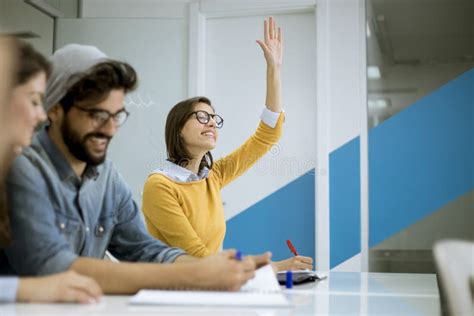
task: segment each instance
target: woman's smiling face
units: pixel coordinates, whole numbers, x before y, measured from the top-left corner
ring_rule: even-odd
[[[200,123],[197,116],[206,113],[192,113],[181,130],[181,136],[188,152],[191,153],[202,154],[214,149],[217,143],[218,135],[215,119],[210,117],[207,124]],[[215,114],[213,109],[210,105],[200,102],[194,106],[194,112],[199,111],[203,111],[210,114]]]
[[[8,125],[11,126],[10,131],[13,134],[12,139],[12,145],[19,147],[25,147],[30,145],[33,134],[37,126],[47,118],[43,106],[43,99],[46,86],[46,75],[44,72],[40,72],[33,76],[23,84],[18,85],[13,88],[9,106],[9,110],[11,114]]]

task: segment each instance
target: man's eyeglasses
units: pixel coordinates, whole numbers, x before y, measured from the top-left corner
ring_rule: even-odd
[[[217,128],[222,128],[224,121],[222,117],[216,114],[211,114],[207,112],[202,110],[198,110],[190,113],[190,116],[194,114],[195,115],[197,120],[202,124],[208,124],[211,118],[214,119]]]
[[[110,118],[112,118],[115,126],[119,127],[123,125],[126,121],[130,113],[124,109],[121,110],[113,114],[105,110],[97,109],[88,109],[81,107],[77,105],[72,106],[88,114],[93,121],[96,127],[102,127],[107,123]]]

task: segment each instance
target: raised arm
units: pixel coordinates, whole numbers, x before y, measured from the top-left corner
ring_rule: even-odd
[[[281,137],[284,118],[282,114],[277,114],[282,112],[281,97],[281,80],[280,75],[282,62],[283,50],[282,33],[281,28],[277,27],[274,20],[271,16],[269,19],[264,21],[264,41],[256,40],[262,49],[267,64],[266,85],[266,106],[269,111],[265,111],[262,115],[262,120],[255,134],[250,137],[243,145],[227,156],[217,161],[213,168],[215,176],[219,178],[221,187],[223,187],[241,175],[262,157]]]
[[[264,41],[256,40],[263,50],[267,65],[267,80],[266,103],[267,108],[273,112],[277,112],[278,113],[282,111],[281,102],[281,80],[280,76],[283,53],[283,47],[282,32],[281,28],[276,26],[275,20],[271,16],[269,19],[264,21]],[[297,256],[281,261],[275,262],[275,265],[279,271],[305,269],[312,269],[312,258],[301,256]]]
[[[257,41],[261,48],[262,48],[267,65],[267,82],[266,95],[266,107],[273,112],[279,113],[282,109],[281,104],[281,80],[280,76],[283,54],[283,49],[282,32],[281,28],[276,26],[275,20],[271,17],[269,19],[264,21],[264,41],[258,40]]]

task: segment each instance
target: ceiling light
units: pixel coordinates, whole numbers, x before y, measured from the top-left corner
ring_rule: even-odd
[[[367,69],[367,73],[368,79],[380,79],[381,77],[381,72],[379,67],[377,66],[368,66]]]
[[[378,99],[369,99],[368,102],[368,107],[371,109],[383,109],[387,108],[391,106],[391,102],[390,99],[386,98],[380,98]]]

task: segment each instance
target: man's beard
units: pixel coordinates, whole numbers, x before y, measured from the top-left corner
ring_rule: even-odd
[[[89,165],[95,166],[99,165],[105,161],[106,157],[106,149],[102,156],[96,156],[91,153],[88,149],[86,144],[89,139],[93,137],[104,138],[109,142],[111,138],[102,133],[89,133],[82,137],[75,132],[70,126],[69,122],[67,118],[65,118],[61,126],[61,130],[64,142],[71,153],[75,158],[81,161],[85,162]]]

